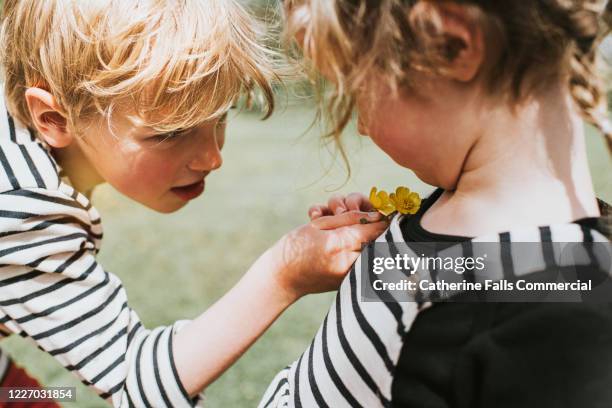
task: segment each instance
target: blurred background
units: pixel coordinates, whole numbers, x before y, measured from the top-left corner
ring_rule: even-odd
[[[105,238],[100,256],[100,263],[123,280],[132,306],[138,312],[147,328],[170,324],[176,320],[196,317],[236,283],[254,260],[287,231],[307,221],[307,208],[312,204],[325,202],[331,194],[357,191],[367,194],[373,185],[389,190],[403,184],[425,195],[434,189],[417,180],[411,172],[396,165],[373,145],[369,139],[357,136],[354,124],[346,130],[345,141],[353,173],[347,181],[344,166],[333,150],[322,147],[320,142],[321,128],[312,125],[316,112],[311,99],[281,94],[280,107],[270,119],[261,122],[259,113],[233,111],[229,118],[223,168],[207,178],[206,193],[176,214],[160,215],[127,200],[107,186],[97,189],[93,199],[104,220]],[[308,344],[328,309],[333,293],[306,297],[289,309],[238,363],[206,390],[208,407],[254,407],[276,372],[295,359]],[[47,386],[77,386],[77,402],[64,406],[103,407],[107,405],[52,359],[27,341],[15,336],[2,342],[2,348]],[[598,197],[612,202],[611,162],[601,136],[588,127],[589,159]],[[255,2],[257,14],[269,17],[273,9],[264,0]]]

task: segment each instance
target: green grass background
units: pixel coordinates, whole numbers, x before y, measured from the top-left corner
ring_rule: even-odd
[[[105,228],[105,239],[100,256],[103,265],[122,279],[128,292],[131,306],[138,311],[147,328],[169,324],[178,319],[196,317],[234,284],[257,256],[288,230],[306,221],[306,210],[311,203],[325,202],[335,187],[340,194],[355,191],[367,192],[372,185],[390,189],[398,185],[406,185],[424,194],[431,190],[408,171],[395,165],[368,140],[348,131],[348,146],[353,172],[351,179],[343,186],[345,175],[339,160],[326,175],[324,169],[334,162],[326,150],[319,147],[318,128],[304,134],[314,115],[312,109],[293,107],[275,115],[264,123],[254,114],[242,114],[230,120],[224,156],[225,162],[221,170],[208,178],[205,195],[175,214],[162,216],[127,200],[105,185],[94,194],[94,202],[102,214]],[[311,339],[326,312],[332,298],[331,293],[306,297],[286,312],[240,361],[207,390],[208,407],[254,407],[276,372],[297,357]],[[2,347],[45,384],[51,386],[78,386],[76,407],[102,407],[106,405],[51,358],[37,349],[28,341],[13,336],[2,343]],[[588,141],[590,162],[598,195],[608,201],[612,198],[609,157],[601,137],[589,129]]]

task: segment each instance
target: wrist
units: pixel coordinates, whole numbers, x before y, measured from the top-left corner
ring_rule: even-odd
[[[275,245],[262,254],[262,256],[256,262],[254,266],[254,274],[259,284],[263,286],[263,293],[267,293],[283,306],[287,307],[296,302],[302,295],[293,288],[286,278],[289,274],[289,266],[282,259],[282,254],[279,254],[278,245]]]

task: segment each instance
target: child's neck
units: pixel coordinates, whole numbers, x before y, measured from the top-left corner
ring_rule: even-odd
[[[104,182],[98,173],[87,159],[76,142],[64,148],[60,149],[53,149],[53,155],[56,160],[70,181],[74,189],[90,198],[96,186]]]
[[[583,124],[573,108],[571,98],[558,89],[540,96],[535,100],[518,108],[513,114],[507,110],[491,111],[483,120],[481,131],[468,156],[454,191],[446,191],[422,218],[422,227],[432,232],[465,236],[474,236],[510,230],[514,228],[565,223],[586,217],[597,217],[599,213],[587,161]]]

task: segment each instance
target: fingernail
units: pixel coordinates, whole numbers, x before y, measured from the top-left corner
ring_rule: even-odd
[[[369,220],[371,220],[375,221],[380,219],[381,218],[381,214],[378,212],[369,212],[367,216]]]
[[[320,217],[322,213],[319,211],[313,211],[311,214],[311,218],[316,218]]]

